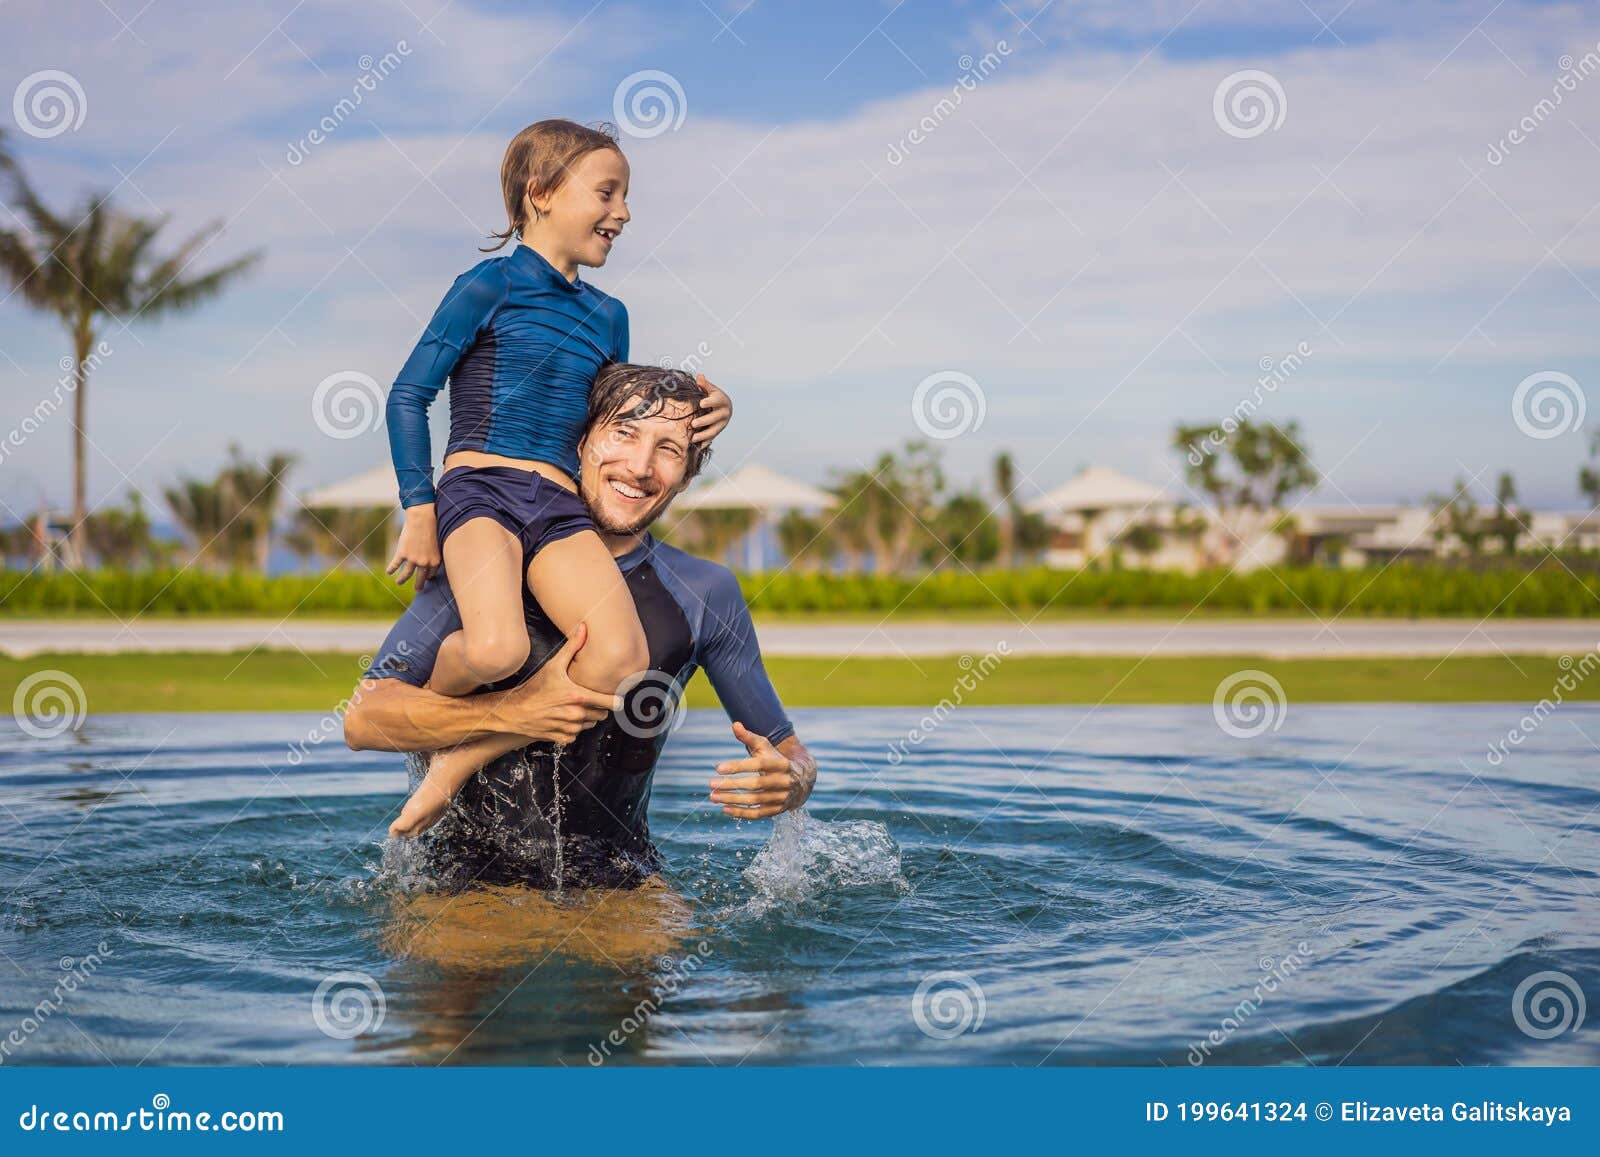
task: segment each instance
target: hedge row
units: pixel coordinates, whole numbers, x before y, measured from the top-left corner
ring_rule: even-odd
[[[1600,617],[1600,575],[1575,575],[1553,563],[1533,570],[1472,571],[1400,564],[1383,570],[1346,570],[1309,567],[1235,574],[1220,570],[1189,574],[1135,570],[970,572],[946,571],[915,579],[868,575],[825,575],[790,572],[742,576],[741,585],[752,606],[767,612],[1003,611],[1157,609],[1181,612],[1199,608],[1226,612],[1349,613],[1380,616]]]
[[[1530,570],[1508,569],[1480,571],[1406,564],[1371,570],[1299,568],[1236,574],[1216,570],[1189,575],[1137,570],[1061,571],[1040,569],[975,573],[955,569],[918,578],[785,572],[740,576],[743,592],[757,611],[776,613],[1003,611],[1156,609],[1397,616],[1600,617],[1600,575],[1575,575],[1556,563]],[[217,575],[188,570],[152,572],[31,573],[0,570],[0,616],[20,616],[57,613],[110,614],[307,614],[391,616],[406,606],[412,592],[379,572],[337,572],[315,576]]]

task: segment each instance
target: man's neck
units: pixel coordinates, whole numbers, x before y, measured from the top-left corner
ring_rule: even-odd
[[[620,558],[638,548],[644,541],[647,532],[642,530],[626,534],[620,534],[608,532],[601,532],[601,539],[614,558]]]

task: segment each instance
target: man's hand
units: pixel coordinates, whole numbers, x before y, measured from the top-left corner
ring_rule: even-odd
[[[717,776],[709,781],[712,802],[723,804],[724,814],[741,819],[764,819],[802,806],[808,799],[815,781],[816,765],[804,747],[793,736],[783,742],[789,753],[779,751],[768,739],[747,729],[738,721],[732,725],[733,735],[747,747],[749,758],[721,762],[716,766]]]
[[[565,744],[571,743],[584,731],[621,706],[621,697],[599,693],[571,680],[569,669],[587,637],[587,624],[580,623],[571,638],[525,683],[506,692],[497,707],[497,716],[505,731],[519,736]]]

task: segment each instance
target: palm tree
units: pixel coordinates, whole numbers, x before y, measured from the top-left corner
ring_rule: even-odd
[[[163,494],[176,519],[195,543],[194,562],[212,569],[220,562],[232,569],[253,568],[264,573],[267,565],[271,531],[284,492],[283,477],[295,462],[292,455],[274,452],[264,463],[248,459],[236,445],[230,447],[230,460],[211,482],[186,477]]]
[[[203,273],[190,275],[190,267],[223,230],[220,222],[205,227],[164,256],[154,251],[156,239],[168,219],[139,217],[111,208],[108,194],[91,196],[80,209],[60,215],[45,205],[14,162],[0,154],[0,170],[12,187],[14,213],[24,226],[0,231],[0,269],[24,302],[59,319],[68,330],[74,354],[73,526],[67,538],[71,565],[82,565],[81,528],[86,516],[86,386],[93,355],[108,321],[127,329],[134,321],[185,312],[211,299],[261,258],[257,250]]]

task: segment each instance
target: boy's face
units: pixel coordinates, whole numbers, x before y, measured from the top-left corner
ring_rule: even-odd
[[[694,409],[686,403],[668,400],[657,414],[639,420],[627,416],[643,399],[631,397],[614,418],[591,429],[580,442],[580,492],[600,531],[616,534],[639,533],[662,515],[682,488],[690,449],[689,421]]]

